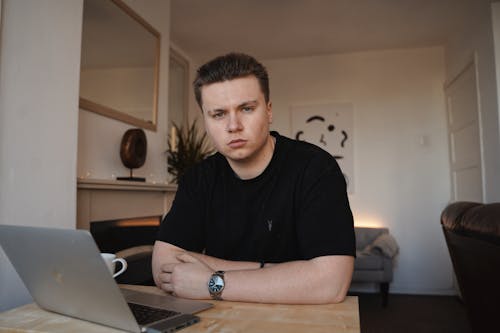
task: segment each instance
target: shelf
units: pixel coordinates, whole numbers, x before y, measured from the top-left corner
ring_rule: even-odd
[[[80,189],[107,190],[139,191],[151,191],[170,192],[174,192],[178,189],[176,184],[167,184],[144,182],[124,181],[112,180],[90,179],[77,179],[77,188]]]

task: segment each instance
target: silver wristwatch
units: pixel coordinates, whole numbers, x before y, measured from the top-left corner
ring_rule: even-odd
[[[214,300],[222,300],[221,296],[225,286],[224,275],[225,271],[216,271],[210,278],[208,282],[208,290],[211,296]]]

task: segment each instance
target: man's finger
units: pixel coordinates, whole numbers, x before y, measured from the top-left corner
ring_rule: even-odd
[[[169,283],[162,283],[161,285],[161,289],[169,293],[173,293],[173,286]]]
[[[199,261],[194,257],[187,253],[183,253],[181,254],[176,256],[176,258],[180,261],[184,263],[194,263]]]
[[[161,266],[161,271],[166,273],[170,273],[174,271],[173,270],[176,264],[174,263],[166,263]]]
[[[170,283],[171,281],[171,273],[160,273],[158,276],[160,281],[163,283]]]

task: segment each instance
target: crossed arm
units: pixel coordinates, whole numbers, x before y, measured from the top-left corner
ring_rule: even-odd
[[[210,277],[217,270],[225,271],[225,287],[222,296],[225,300],[237,301],[271,303],[304,304],[336,303],[343,302],[350,284],[353,270],[354,258],[350,256],[333,255],[317,257],[309,260],[295,261],[277,264],[267,264],[264,268],[260,269],[260,263],[252,262],[228,261],[193,252],[189,252],[171,244],[160,241],[155,241],[152,264],[153,274],[156,285],[165,291],[184,298],[201,299],[210,299],[207,284]]]

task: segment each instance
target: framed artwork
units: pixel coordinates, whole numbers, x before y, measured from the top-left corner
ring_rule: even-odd
[[[314,144],[328,152],[335,158],[341,169],[346,180],[348,194],[354,194],[353,145],[353,107],[352,103],[330,103],[326,104],[306,105],[290,106],[292,135],[295,139],[305,141]]]

